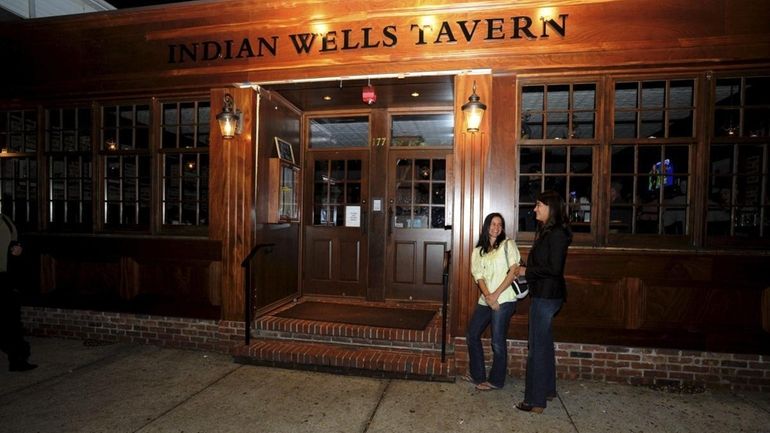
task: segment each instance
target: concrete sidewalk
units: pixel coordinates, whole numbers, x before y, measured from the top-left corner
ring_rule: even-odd
[[[512,407],[523,396],[523,382],[511,379],[502,391],[480,392],[463,382],[439,383],[364,378],[238,365],[226,355],[123,344],[88,347],[78,340],[31,338],[33,358],[40,368],[26,373],[9,373],[4,362],[0,374],[0,432],[16,433],[37,432],[293,432],[393,433],[398,432],[539,432],[579,433],[598,432],[770,432],[770,394],[707,390],[701,394],[679,395],[637,387],[589,382],[559,381],[559,396],[542,415],[522,413]]]

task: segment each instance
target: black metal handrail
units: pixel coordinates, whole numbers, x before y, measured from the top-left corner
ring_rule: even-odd
[[[442,317],[442,335],[441,358],[441,362],[444,363],[446,356],[446,337],[447,319],[448,297],[449,267],[451,260],[451,250],[449,250],[444,252],[443,265],[443,273],[442,280],[443,284]]]
[[[272,252],[272,247],[276,245],[273,243],[264,243],[255,245],[247,256],[242,260],[241,267],[245,268],[244,273],[244,292],[245,297],[244,302],[244,331],[245,345],[249,346],[251,334],[250,331],[252,308],[251,268],[251,261],[258,252],[264,249],[266,253]]]

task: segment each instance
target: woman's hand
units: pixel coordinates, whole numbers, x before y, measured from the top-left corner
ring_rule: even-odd
[[[485,295],[485,300],[488,306],[494,310],[497,311],[500,307],[498,302],[497,299],[499,295],[496,295],[497,292],[493,293],[491,293],[487,295]]]
[[[526,274],[526,267],[524,266],[520,266],[516,269],[515,273],[516,277],[523,276]]]

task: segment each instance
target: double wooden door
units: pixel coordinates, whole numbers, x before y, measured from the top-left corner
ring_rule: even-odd
[[[392,137],[369,138],[369,146],[349,149],[309,149],[305,153],[303,293],[356,297],[372,300],[395,300],[440,301],[442,294],[443,255],[451,246],[451,146],[429,147],[391,146]],[[373,124],[368,130],[378,130]]]

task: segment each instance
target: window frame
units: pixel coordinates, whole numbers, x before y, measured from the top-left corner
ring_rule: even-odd
[[[91,233],[95,230],[97,219],[97,167],[95,147],[96,125],[97,116],[95,103],[77,103],[54,105],[43,105],[42,110],[43,123],[42,127],[43,145],[41,151],[42,170],[41,174],[45,187],[41,199],[43,205],[41,215],[44,216],[42,224],[46,231],[53,232],[62,232]],[[82,184],[89,183],[91,188],[90,209],[90,223],[80,223],[58,222],[52,221],[52,214],[53,200],[52,195],[53,179],[51,171],[52,157],[69,157],[76,156],[80,158],[86,157],[90,158],[90,179],[82,175],[83,161],[80,165],[81,177],[78,178]],[[90,115],[88,133],[90,143],[88,151],[79,150],[71,151],[64,150],[62,142],[62,150],[51,150],[49,140],[49,111],[78,110],[88,109]],[[80,119],[75,131],[84,130],[79,125]],[[69,176],[64,177],[66,187]],[[78,200],[84,203],[86,199]],[[81,195],[83,186],[81,184]]]
[[[153,203],[156,208],[155,214],[157,231],[162,233],[184,235],[208,235],[208,230],[211,213],[209,192],[211,141],[210,135],[219,131],[211,129],[211,122],[215,117],[209,95],[187,95],[178,97],[167,97],[155,101],[155,107],[154,124],[152,128],[156,133],[155,148],[156,162],[153,172],[157,180],[153,180],[153,188],[156,198]],[[197,155],[197,184],[198,210],[196,214],[200,215],[200,199],[202,191],[205,189],[207,216],[205,224],[178,225],[165,223],[166,174],[165,169],[165,158],[169,155],[180,155],[182,159],[186,155]],[[174,104],[178,106],[187,103],[193,103],[195,107],[195,122],[189,125],[180,123],[175,127],[190,126],[195,126],[195,146],[191,148],[169,147],[163,148],[163,127],[165,126],[163,108],[165,104]],[[199,110],[199,104],[205,102],[209,107],[209,120],[207,125],[208,129],[209,139],[207,146],[197,146],[200,122],[198,122]],[[202,183],[202,179],[200,174],[201,166],[200,162],[203,155],[208,159],[208,164],[205,187]],[[183,192],[180,188],[180,205]],[[199,215],[196,220],[200,221]]]
[[[11,217],[18,231],[38,231],[44,219],[41,213],[41,197],[45,188],[41,189],[41,179],[43,167],[41,163],[41,156],[43,121],[41,106],[17,106],[15,107],[3,107],[0,111],[0,115],[9,115],[13,112],[34,113],[36,129],[28,134],[26,128],[21,128],[22,142],[26,144],[26,138],[29,134],[35,137],[35,151],[25,151],[23,143],[21,151],[10,151],[10,138],[6,138],[15,131],[5,130],[0,130],[0,134],[3,138],[0,149],[0,165],[6,160],[27,161],[27,170],[29,173],[29,164],[34,163],[34,175],[28,175],[22,179],[27,179],[27,194],[24,200],[26,204],[26,214],[24,219],[19,218],[16,203],[13,204],[13,212],[8,212],[5,202],[0,209],[5,215]],[[15,175],[11,178],[6,178],[0,166],[0,182],[5,182],[6,179],[13,179],[14,185],[13,201],[15,201],[16,180],[21,179]],[[31,188],[31,181],[35,184],[34,193],[30,192]],[[4,186],[0,184],[0,193],[4,193]],[[27,119],[25,114],[22,119]]]
[[[545,156],[545,149],[549,147],[566,147],[569,156],[572,148],[587,147],[592,148],[592,174],[571,174],[569,164],[565,167],[565,172],[557,174],[568,179],[574,177],[591,177],[597,179],[602,171],[600,153],[605,132],[602,128],[605,80],[602,76],[592,75],[568,77],[545,77],[541,75],[519,77],[516,84],[517,100],[514,145],[516,154],[515,177],[515,202],[514,213],[515,229],[517,241],[525,243],[534,241],[535,231],[519,231],[519,220],[521,207],[520,194],[520,186],[522,177],[520,156],[522,147],[542,147],[541,162]],[[586,112],[588,110],[575,110],[572,104],[575,85],[595,84],[594,107],[594,129],[593,138],[568,137],[564,138],[547,138],[547,124],[546,119],[548,111],[547,100],[548,86],[570,85],[570,102],[566,111],[568,118],[568,125],[572,124],[575,111]],[[543,139],[523,138],[521,133],[524,116],[522,90],[529,86],[543,86],[544,97],[542,114],[543,118]],[[596,245],[599,238],[598,233],[599,211],[600,183],[593,182],[591,188],[590,206],[591,220],[588,226],[589,233],[573,233],[573,243],[577,245]],[[570,197],[563,197],[568,206]],[[546,177],[546,173],[542,172],[540,177]],[[566,110],[556,110],[561,112]],[[558,173],[548,173],[553,175]]]
[[[768,200],[770,178],[770,135],[753,137],[744,129],[746,104],[745,83],[746,79],[762,77],[770,78],[770,70],[756,71],[743,71],[739,70],[721,72],[713,75],[708,88],[709,99],[708,122],[708,128],[707,132],[709,139],[704,154],[704,205],[701,217],[703,221],[704,245],[709,248],[737,248],[741,249],[766,248],[770,247],[770,233],[765,232],[763,238],[757,236],[713,235],[708,235],[708,211],[713,208],[708,204],[709,194],[712,188],[711,157],[714,146],[732,146],[733,165],[729,176],[731,180],[730,233],[732,233],[736,218],[736,210],[743,207],[735,202],[735,198],[737,190],[736,178],[741,176],[736,168],[738,161],[735,157],[737,149],[741,147],[758,146],[764,146],[762,166],[760,175],[763,179],[764,194],[760,197],[761,202],[758,206],[760,210],[760,234],[763,230],[762,222],[770,219],[770,200]],[[717,81],[723,79],[739,79],[741,84],[739,105],[717,106]],[[739,115],[738,135],[734,136],[722,136],[715,133],[717,114],[718,109],[738,109]],[[747,107],[770,107],[764,105],[758,106],[751,105]]]
[[[703,93],[704,80],[703,74],[697,71],[680,73],[632,74],[607,75],[605,128],[607,132],[606,139],[602,144],[605,175],[601,176],[603,197],[602,206],[602,230],[605,234],[602,244],[610,246],[650,248],[650,244],[662,248],[691,248],[698,244],[699,234],[698,216],[700,207],[698,191],[702,178],[699,162],[694,156],[701,154],[704,144],[703,118],[707,106]],[[686,219],[685,234],[648,233],[612,233],[610,229],[610,215],[611,211],[610,194],[611,184],[615,175],[612,170],[612,148],[619,145],[633,146],[635,155],[638,149],[651,146],[688,146],[688,169],[686,173],[688,191],[685,205]],[[666,132],[665,137],[642,137],[638,130],[635,138],[615,138],[615,102],[616,84],[621,83],[637,82],[640,90],[643,82],[665,81],[666,97],[664,105],[650,111],[660,111],[664,113],[663,123]],[[672,81],[693,80],[692,107],[692,137],[668,137],[669,126],[667,121],[669,111],[684,110],[683,107],[669,107],[668,92]],[[658,196],[657,208],[659,229],[664,205]],[[634,111],[638,113],[637,126],[645,109],[638,104]],[[635,166],[634,183],[642,177]],[[633,213],[637,208],[635,202],[631,208]],[[636,98],[642,98],[640,93]]]

